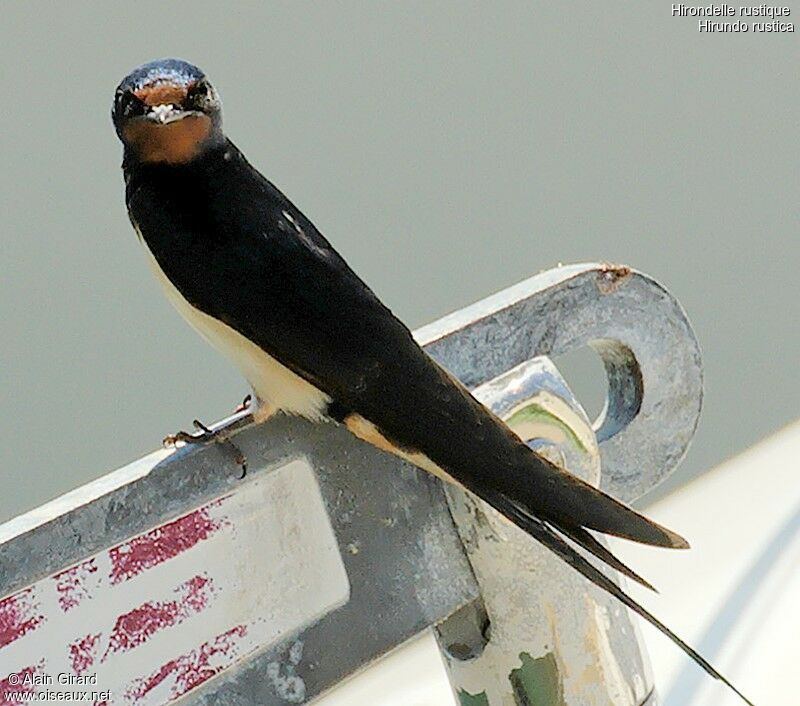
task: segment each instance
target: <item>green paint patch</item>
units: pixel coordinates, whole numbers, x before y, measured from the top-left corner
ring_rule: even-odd
[[[584,451],[588,451],[587,447],[571,427],[548,410],[535,403],[532,403],[518,410],[508,417],[503,418],[507,425],[512,427],[524,424],[534,424],[538,423],[555,427],[562,431],[575,447]]]
[[[458,691],[458,697],[460,706],[490,706],[488,699],[485,692],[481,692],[478,694],[472,695],[462,689]]]
[[[560,676],[554,655],[549,653],[540,658],[534,659],[528,653],[520,653],[521,666],[511,671],[509,678],[517,706],[566,706]]]

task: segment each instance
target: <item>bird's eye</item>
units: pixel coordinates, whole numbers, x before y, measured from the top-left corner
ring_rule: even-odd
[[[115,115],[119,118],[128,118],[145,114],[146,110],[145,104],[130,91],[119,90],[115,98]]]
[[[212,87],[205,79],[201,79],[189,87],[186,100],[186,107],[192,109],[202,111],[208,110],[214,106],[215,100],[214,92]]]
[[[202,106],[208,95],[208,84],[201,79],[190,86],[187,93],[187,103],[192,106]]]

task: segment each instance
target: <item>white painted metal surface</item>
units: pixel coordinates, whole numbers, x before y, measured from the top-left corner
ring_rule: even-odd
[[[349,583],[313,470],[305,460],[298,459],[178,518],[140,534],[18,592],[0,602],[0,705],[14,706],[51,678],[53,692],[87,693],[91,704],[158,706],[170,702],[263,646],[269,645],[349,600]],[[284,670],[266,670],[277,691],[301,695],[304,689],[303,681]],[[299,641],[294,649],[301,654],[303,645]]]
[[[510,706],[534,702],[580,706],[643,706],[653,691],[653,678],[635,621],[619,601],[579,576],[577,572],[483,501],[460,489],[447,487],[448,502],[480,587],[485,611],[491,618],[490,638],[479,654],[466,659],[454,655],[446,659],[456,694],[483,695],[486,704]],[[582,478],[598,486],[601,474],[598,444],[589,421],[549,360],[545,359],[524,363],[474,390],[475,396],[509,425],[516,434],[552,460]],[[519,674],[535,672],[537,689],[529,689]],[[443,647],[448,644],[448,625],[441,626]],[[624,578],[615,576],[625,586]]]

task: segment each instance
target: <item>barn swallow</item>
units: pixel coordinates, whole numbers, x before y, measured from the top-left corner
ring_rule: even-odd
[[[200,69],[180,59],[165,59],[143,65],[124,78],[117,88],[111,117],[124,148],[123,165],[127,210],[154,272],[174,306],[205,339],[237,364],[255,392],[253,417],[259,422],[275,412],[343,425],[358,438],[477,495],[589,579],[658,628],[712,675],[740,694],[713,666],[635,601],[572,546],[569,540],[634,580],[650,586],[593,537],[591,530],[661,547],[688,548],[687,541],[534,452],[448,372],[422,350],[409,331],[355,273],[305,215],[252,165],[223,132],[220,97]]]

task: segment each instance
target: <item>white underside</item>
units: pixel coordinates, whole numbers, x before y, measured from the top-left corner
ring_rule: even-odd
[[[148,262],[170,301],[191,326],[217,350],[236,363],[252,387],[264,412],[262,419],[277,411],[305,417],[313,421],[327,420],[326,409],[331,400],[329,396],[287,368],[246,338],[225,324],[192,306],[169,280],[145,244]],[[439,466],[422,453],[401,449],[387,440],[381,432],[373,423],[354,412],[346,418],[345,425],[351,433],[370,444],[399,457],[445,481],[459,485],[456,481]],[[259,420],[259,410],[254,413]]]
[[[329,396],[287,368],[246,338],[225,324],[197,309],[189,303],[166,276],[153,255],[145,245],[148,260],[168,299],[191,326],[217,350],[236,363],[252,387],[260,402],[266,403],[273,410],[301,416],[314,420],[322,419],[327,406],[331,400]]]

